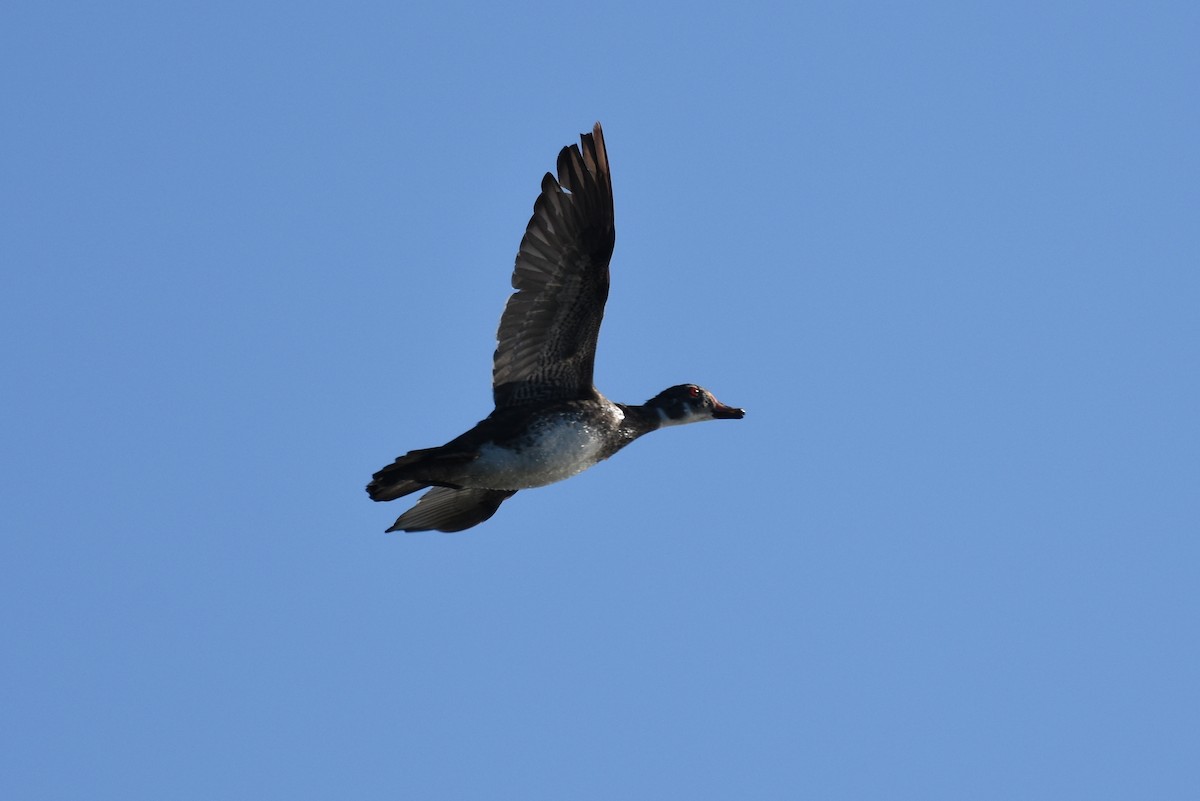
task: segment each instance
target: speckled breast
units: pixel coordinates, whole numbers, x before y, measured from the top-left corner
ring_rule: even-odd
[[[549,416],[536,422],[526,434],[516,439],[509,448],[490,443],[480,447],[480,455],[470,471],[478,485],[496,489],[522,489],[543,486],[572,477],[607,457],[612,451],[609,440],[620,421],[620,412],[614,407],[608,418],[596,418],[573,412]]]

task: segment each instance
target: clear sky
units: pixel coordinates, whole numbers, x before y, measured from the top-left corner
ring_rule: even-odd
[[[6,799],[689,799],[1200,799],[1200,4],[1183,3],[439,3],[19,3],[2,11],[0,148],[2,609],[0,796]],[[618,239],[595,377],[611,399],[639,403],[673,383],[700,382],[747,418],[657,432],[577,479],[515,496],[485,525],[461,534],[383,534],[405,505],[370,503],[362,486],[400,452],[444,443],[489,412],[491,355],[516,249],[543,174],[595,119],[604,122],[614,179]]]

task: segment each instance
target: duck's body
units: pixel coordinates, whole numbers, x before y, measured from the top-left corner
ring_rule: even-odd
[[[581,138],[582,147],[565,147],[559,156],[558,179],[547,173],[518,256],[512,284],[518,290],[510,299],[501,320],[493,376],[495,410],[475,427],[441,447],[411,451],[376,473],[366,489],[374,501],[392,500],[426,488],[432,488],[388,530],[463,530],[490,518],[502,502],[519,490],[543,486],[569,478],[605,459],[645,433],[667,425],[723,418],[741,418],[745,412],[723,405],[697,385],[680,385],[669,389],[642,405],[623,405],[604,398],[591,383],[595,347],[608,289],[608,262],[614,242],[611,183],[600,124]]]
[[[470,430],[440,448],[413,452],[382,471],[380,477],[394,477],[412,472],[412,465],[422,464],[418,471],[427,480],[435,479],[439,483],[494,489],[518,490],[544,486],[571,477],[610,456],[638,435],[626,422],[619,406],[605,401],[566,401],[541,407],[498,410]]]

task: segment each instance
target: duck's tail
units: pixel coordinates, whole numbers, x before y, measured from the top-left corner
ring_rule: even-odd
[[[431,486],[458,488],[463,464],[472,460],[473,455],[448,451],[444,447],[413,450],[398,458],[391,464],[376,472],[366,489],[373,501],[390,501]]]
[[[460,531],[489,519],[503,501],[515,494],[516,490],[497,490],[463,487],[455,483],[465,462],[471,461],[476,456],[438,448],[411,451],[374,474],[366,489],[373,501],[389,501],[429,487],[434,487],[420,499],[416,506],[404,513],[388,531],[422,531],[427,530]]]

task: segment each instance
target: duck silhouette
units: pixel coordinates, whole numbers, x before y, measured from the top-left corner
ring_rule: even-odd
[[[674,385],[639,406],[616,403],[605,398],[593,385],[594,354],[609,288],[609,265],[615,239],[611,177],[602,128],[597,122],[591,133],[582,134],[580,144],[563,148],[557,159],[557,177],[547,172],[518,252],[512,282],[514,289],[500,320],[493,369],[494,411],[471,429],[442,446],[410,451],[375,473],[366,490],[373,501],[389,501],[428,489],[415,505],[401,515],[387,531],[461,531],[490,519],[503,502],[520,490],[544,486],[575,475],[609,457],[644,434],[668,426],[711,420],[743,418],[745,411],[722,404],[707,390],[695,384]]]

